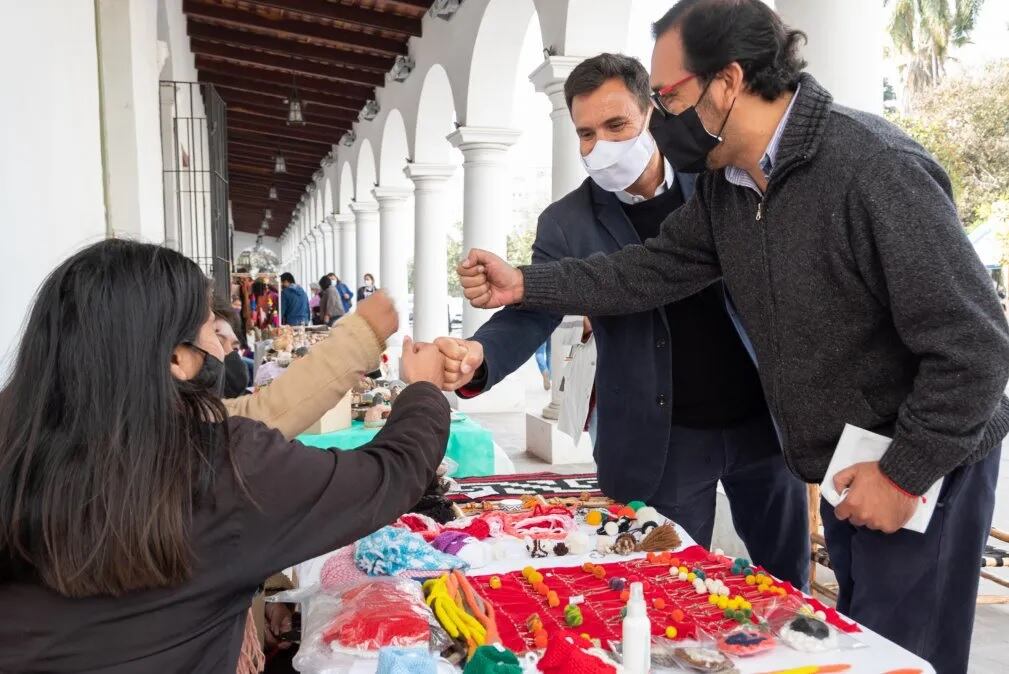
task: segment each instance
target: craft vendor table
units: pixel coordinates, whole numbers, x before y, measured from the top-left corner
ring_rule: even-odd
[[[861,631],[850,636],[864,644],[864,648],[822,653],[801,653],[782,645],[768,653],[748,658],[735,658],[734,663],[741,674],[752,674],[817,664],[851,664],[847,674],[879,674],[894,669],[911,668],[934,674],[935,670],[925,661],[863,626]],[[618,555],[549,557],[541,559],[528,558],[521,541],[515,540],[508,545],[514,545],[514,556],[471,571],[472,575],[504,574],[529,566],[540,568],[578,566],[587,560],[596,563],[610,563],[645,557],[642,553],[624,557]],[[296,567],[300,585],[306,587],[318,583],[321,570],[329,555],[304,562]],[[376,660],[360,660],[349,670],[350,674],[373,674],[376,670]],[[677,526],[682,542],[682,549],[696,544],[687,533]],[[326,669],[302,674],[337,674],[337,669]],[[453,671],[445,667],[444,672]]]
[[[503,450],[494,443],[492,433],[467,417],[456,413],[451,424],[446,456],[458,464],[458,468],[449,475],[453,477],[475,477],[506,473],[514,470],[514,466]],[[308,446],[323,448],[337,447],[344,450],[355,449],[371,441],[381,428],[365,428],[363,422],[355,420],[350,428],[326,434],[313,435],[305,434],[298,437],[299,441]]]

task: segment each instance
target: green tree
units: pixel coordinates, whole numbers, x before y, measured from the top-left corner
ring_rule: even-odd
[[[447,253],[446,257],[448,277],[448,294],[452,297],[462,297],[463,294],[456,269],[458,265],[461,261],[464,253],[463,248],[463,224],[460,220],[454,226],[447,238]]]
[[[1009,200],[1009,87],[1009,59],[989,63],[983,70],[961,78],[949,79],[933,89],[922,93],[910,114],[889,113],[889,117],[932,153],[950,175],[960,216],[966,228],[971,229],[990,217],[994,205],[1003,200]]]
[[[507,261],[513,265],[527,265],[531,263],[532,246],[535,239],[535,229],[527,227],[515,230],[508,235],[507,240]]]
[[[939,84],[944,79],[946,62],[950,57],[950,48],[966,45],[984,0],[884,0],[892,9],[888,30],[900,61],[900,69],[904,79],[905,91],[909,99],[913,99],[924,91]]]

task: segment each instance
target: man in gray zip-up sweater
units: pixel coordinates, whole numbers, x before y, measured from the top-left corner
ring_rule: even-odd
[[[473,251],[459,268],[466,294],[476,307],[512,304],[559,313],[606,315],[641,311],[686,297],[722,278],[738,314],[738,328],[750,344],[790,469],[810,483],[821,482],[845,422],[894,438],[882,461],[857,464],[838,486],[851,489],[837,509],[821,503],[830,555],[840,586],[838,609],[927,659],[942,673],[966,671],[980,556],[990,526],[1001,441],[1009,425],[1009,405],[1003,395],[1009,373],[1009,330],[990,280],[960,227],[947,175],[928,153],[884,119],[834,105],[830,95],[809,75],[796,76],[788,90],[770,98],[758,90],[781,69],[780,54],[793,51],[792,34],[760,0],[682,0],[657,24],[652,79],[660,112],[680,122],[695,113],[707,134],[720,130],[693,199],[666,220],[658,237],[615,253],[514,269],[485,251]],[[923,493],[941,477],[946,477],[934,517],[924,535],[902,529]],[[786,116],[774,157],[764,162],[776,128]],[[729,179],[735,167],[752,177],[753,189]],[[761,67],[761,45],[773,46],[766,69]]]

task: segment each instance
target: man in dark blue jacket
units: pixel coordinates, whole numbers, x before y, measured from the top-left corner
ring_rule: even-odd
[[[305,291],[296,284],[293,274],[286,272],[281,275],[281,284],[282,288],[281,297],[281,323],[285,325],[300,326],[310,325],[311,315],[309,300]]]
[[[736,528],[754,561],[801,587],[808,581],[809,547],[805,486],[787,471],[754,365],[726,313],[724,289],[718,283],[687,299],[657,309],[624,316],[590,316],[598,348],[596,388],[598,434],[594,453],[603,492],[619,501],[644,500],[683,526],[701,545],[711,544],[717,481],[724,485]],[[693,193],[694,176],[675,173],[657,150],[647,129],[650,107],[648,74],[639,62],[623,55],[603,54],[577,65],[565,83],[565,93],[590,179],[541,213],[533,250],[533,263],[614,252],[658,235],[660,223]],[[493,316],[469,341],[445,337],[435,340],[447,358],[446,385],[464,398],[481,393],[521,366],[558,325],[562,317],[508,306]]]

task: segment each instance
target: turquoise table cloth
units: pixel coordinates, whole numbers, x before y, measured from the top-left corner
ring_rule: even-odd
[[[453,420],[451,424],[446,456],[458,464],[458,469],[451,474],[452,477],[481,477],[495,474],[494,446],[492,433],[464,415],[456,415],[458,420]],[[376,428],[365,428],[362,421],[353,421],[350,428],[326,434],[313,435],[305,434],[298,436],[298,440],[308,446],[326,449],[335,447],[344,450],[352,450],[369,442],[382,429]]]

